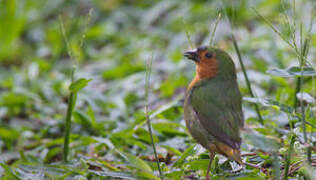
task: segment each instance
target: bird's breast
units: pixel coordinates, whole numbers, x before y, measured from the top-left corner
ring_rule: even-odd
[[[198,117],[196,113],[190,104],[189,99],[187,96],[184,107],[184,117],[186,125],[186,126],[188,129],[188,130],[194,139],[205,148],[208,149],[209,143],[212,139],[211,137],[199,122]]]

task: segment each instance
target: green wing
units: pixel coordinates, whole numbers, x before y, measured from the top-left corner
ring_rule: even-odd
[[[190,101],[193,108],[197,115],[200,122],[210,135],[214,136],[217,140],[228,145],[233,148],[240,148],[241,140],[239,130],[243,125],[243,116],[241,104],[241,97],[239,89],[235,77],[233,79],[224,81],[220,79],[215,78],[206,80],[202,80],[195,85],[192,89],[190,95]]]

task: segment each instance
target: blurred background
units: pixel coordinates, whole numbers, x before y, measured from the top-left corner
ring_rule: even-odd
[[[234,60],[238,73],[239,86],[244,97],[243,108],[247,125],[257,131],[257,136],[245,137],[242,152],[255,152],[248,161],[261,164],[265,171],[248,168],[237,173],[230,173],[235,167],[222,156],[218,156],[213,169],[213,177],[240,178],[273,178],[281,176],[290,142],[291,134],[295,134],[294,153],[291,164],[297,163],[290,175],[297,178],[301,176],[312,178],[316,163],[315,146],[316,136],[313,128],[316,124],[315,83],[316,38],[315,15],[315,0],[290,1],[266,0],[211,1],[201,0],[192,1],[184,0],[71,0],[67,1],[57,0],[0,0],[0,174],[2,178],[12,179],[53,179],[59,177],[71,179],[110,179],[114,178],[131,179],[154,179],[159,176],[144,115],[144,107],[148,102],[154,138],[161,167],[166,177],[172,179],[186,178],[197,179],[204,176],[208,161],[208,155],[200,146],[195,144],[184,126],[182,103],[186,87],[194,76],[195,65],[183,57],[182,52],[203,45],[208,45],[219,13],[222,13],[214,37],[214,45],[228,52]],[[85,88],[78,93],[77,102],[73,115],[70,142],[70,162],[63,164],[62,159],[64,126],[71,80],[71,70],[76,67],[75,79],[83,78],[92,79]],[[300,73],[298,54],[307,38],[309,42],[305,75],[303,83],[297,91],[297,77]],[[251,98],[231,38],[231,33],[235,35],[255,96],[260,98]],[[152,62],[148,101],[146,103],[145,92],[146,64]],[[265,125],[260,125],[253,103],[258,103]],[[304,164],[306,146],[310,147],[311,164]],[[294,111],[297,104],[303,104],[304,113]],[[299,100],[295,100],[297,92],[302,92]],[[303,116],[307,124],[303,126],[301,120]],[[231,25],[227,19],[231,18]]]

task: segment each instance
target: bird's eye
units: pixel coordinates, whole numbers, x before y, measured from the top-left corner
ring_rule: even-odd
[[[208,52],[205,54],[205,57],[210,58],[212,57],[212,53]]]

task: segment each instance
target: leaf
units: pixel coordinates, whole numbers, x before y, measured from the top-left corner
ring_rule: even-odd
[[[29,165],[19,165],[19,169],[17,170],[25,175],[36,174],[42,175],[44,171],[45,173],[45,175],[49,175],[53,177],[60,177],[57,179],[61,179],[62,180],[67,178],[65,177],[70,177],[70,176],[78,174],[82,174],[82,171],[78,167],[73,164],[70,163],[66,165],[63,164],[47,165],[32,163],[27,164]],[[32,179],[30,178],[26,178],[24,175],[23,178],[24,179]],[[32,178],[33,180],[34,178],[34,177]]]
[[[100,137],[93,137],[93,139],[100,143],[104,144],[110,149],[114,149],[115,147],[111,141],[109,139]]]
[[[291,74],[293,74],[297,76],[316,76],[316,71],[311,67],[304,67],[303,66],[302,71],[301,73],[301,68],[296,66],[295,66],[288,68],[287,72],[288,71]]]
[[[182,124],[170,122],[158,122],[160,123],[155,123],[152,125],[154,129],[160,133],[170,137],[177,136],[187,136],[187,133],[183,132],[180,131],[179,128],[186,128],[181,125]]]
[[[185,76],[177,74],[170,74],[166,80],[160,85],[160,91],[162,96],[165,97],[172,97],[175,93],[177,88],[183,87],[188,84],[188,80]]]
[[[255,98],[247,97],[243,97],[243,100],[251,103],[258,103],[262,105],[262,106],[271,107],[275,109],[278,109],[284,112],[289,113],[294,113],[294,109],[291,107],[285,104],[283,104],[277,101],[271,99],[265,98]]]
[[[141,71],[145,70],[145,67],[144,69],[143,64],[136,64],[128,62],[129,63],[124,63],[114,68],[108,69],[104,71],[103,71],[102,75],[105,80],[121,79],[128,76]]]
[[[299,100],[304,101],[309,104],[314,104],[315,101],[313,97],[307,93],[303,93],[305,92],[301,93],[297,93],[296,96]]]
[[[255,174],[249,174],[251,173],[245,174],[247,173],[242,173],[237,176],[235,176],[236,180],[262,180],[265,179]],[[245,177],[240,177],[240,176],[244,176]]]
[[[150,166],[144,161],[138,157],[128,153],[125,153],[118,151],[121,156],[131,163],[132,166],[137,169],[142,171],[151,172],[152,174],[152,170]]]
[[[9,166],[3,163],[0,163],[0,165],[4,170],[7,177],[10,177],[10,179],[21,180],[23,180],[17,176],[10,168]]]
[[[106,170],[101,171],[89,170],[89,172],[98,176],[103,177],[111,177],[115,178],[130,179],[134,180],[135,179],[131,173],[121,172],[105,171]]]
[[[93,79],[89,79],[81,78],[72,83],[71,84],[69,87],[69,90],[72,92],[77,92],[83,88],[87,86],[88,82],[92,80]]]
[[[183,95],[180,95],[178,96],[172,101],[168,103],[163,105],[160,107],[150,115],[150,119],[151,119],[164,112],[171,108],[178,106],[179,106],[179,102],[182,98],[183,100]]]
[[[296,66],[293,66],[286,69],[277,69],[279,68],[268,70],[267,73],[268,73],[275,76],[284,77],[292,77],[309,76],[316,76],[316,71],[311,67],[303,67],[301,73],[301,68]]]
[[[50,149],[48,153],[47,153],[45,158],[45,162],[49,162],[52,158],[62,153],[62,149],[60,147],[56,147],[51,149]]]
[[[6,127],[4,127],[0,126],[0,137],[1,139],[12,140],[18,139],[20,134],[19,133],[18,131],[12,128],[13,129]]]
[[[134,132],[134,139],[136,139],[142,142],[147,142],[145,143],[151,144],[151,140],[150,133],[148,132],[149,131],[143,128],[139,128],[135,131]],[[153,135],[153,139],[155,143],[158,143],[159,142],[159,138],[156,135],[152,134]]]
[[[142,171],[140,172],[136,172],[135,174],[138,180],[139,179],[146,179],[155,180],[159,180],[161,179],[152,174],[147,172]]]
[[[185,159],[189,156],[193,154],[196,150],[194,147],[195,147],[195,145],[191,145],[190,147],[185,150],[180,158],[174,163],[173,167],[179,167],[183,165]]]
[[[286,77],[291,77],[293,76],[289,74],[286,70],[282,69],[270,69],[272,70],[268,70],[267,73],[268,73],[275,76]]]
[[[244,131],[242,131],[242,138],[246,144],[250,144],[254,146],[255,148],[263,150],[268,152],[272,152],[278,150],[280,146],[279,141],[278,143],[275,139],[269,138],[255,131],[248,132]]]
[[[101,171],[89,170],[89,172],[101,177],[108,177],[117,178],[134,180],[139,179],[150,179],[159,180],[159,178],[153,175],[146,172],[138,172],[134,173],[126,172],[121,172],[107,171],[103,170]]]
[[[197,160],[191,161],[184,164],[183,166],[189,166],[189,169],[192,170],[206,170],[208,166],[210,160],[208,159],[199,159]]]
[[[174,153],[176,155],[180,156],[181,154],[181,152],[177,149],[173,147],[166,145],[161,145],[161,147],[166,148],[164,149],[168,150],[168,152]]]
[[[93,136],[94,130],[92,126],[91,121],[90,121],[88,116],[82,112],[80,111],[74,111],[73,114],[73,118],[75,122],[81,125],[83,129],[88,129]]]
[[[172,170],[174,171],[169,171],[169,172],[164,174],[166,178],[170,179],[179,180],[180,180],[183,175],[183,171],[177,170]]]

